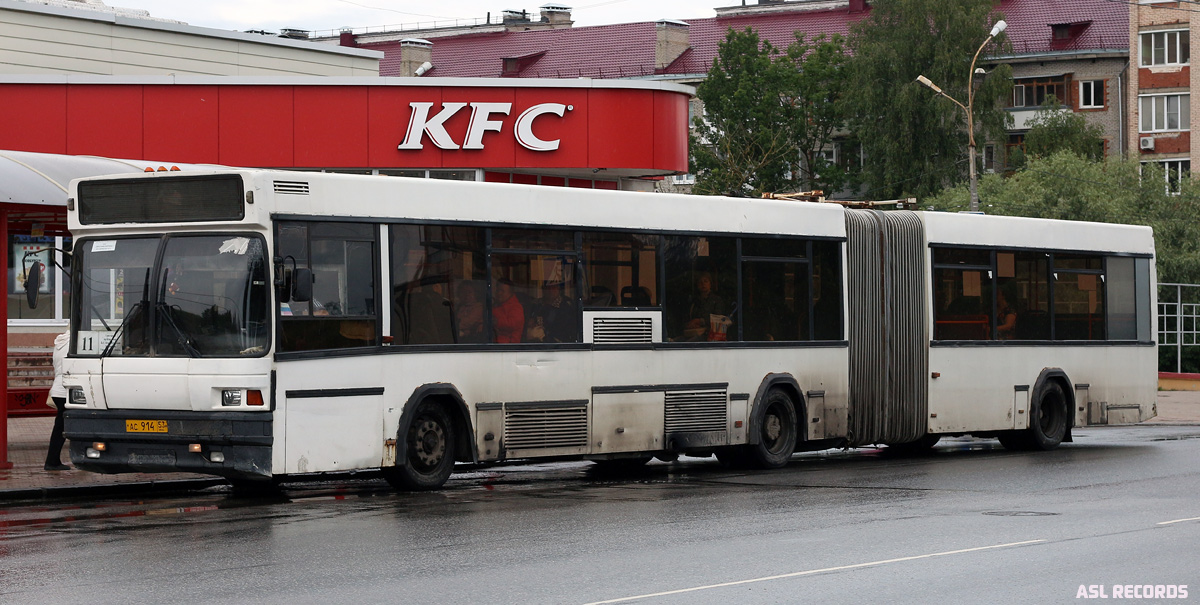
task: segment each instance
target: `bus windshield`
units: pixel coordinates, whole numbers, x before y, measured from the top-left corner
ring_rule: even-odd
[[[104,356],[221,357],[259,356],[266,352],[269,342],[268,313],[268,282],[263,239],[256,235],[211,234],[90,240],[84,243],[75,256],[77,297],[72,323],[77,332],[74,344],[75,354]]]

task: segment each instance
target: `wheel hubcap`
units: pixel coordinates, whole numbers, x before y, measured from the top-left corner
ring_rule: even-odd
[[[766,440],[772,444],[779,440],[782,433],[782,423],[780,417],[777,415],[772,414],[765,417],[764,430],[764,436]]]
[[[435,466],[439,463],[445,454],[445,433],[442,426],[430,419],[426,418],[417,423],[412,437],[413,449],[417,462],[427,468]]]

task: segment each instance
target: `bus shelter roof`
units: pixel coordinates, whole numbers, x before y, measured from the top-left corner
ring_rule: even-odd
[[[93,156],[76,156],[4,150],[0,150],[0,203],[40,206],[58,206],[65,207],[70,180],[77,178],[115,174],[141,173],[149,169],[153,170],[177,168],[181,170],[209,170],[223,167],[214,165],[175,163],[141,160],[116,159]]]

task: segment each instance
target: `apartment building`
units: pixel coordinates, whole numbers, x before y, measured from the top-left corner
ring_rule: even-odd
[[[1129,26],[1131,68],[1127,84],[1128,97],[1137,101],[1130,104],[1127,131],[1131,142],[1130,153],[1145,163],[1158,163],[1162,165],[1167,188],[1174,189],[1180,176],[1189,172],[1196,152],[1191,143],[1190,105],[1192,93],[1197,85],[1190,72],[1190,48],[1195,35],[1190,28],[1190,21],[1200,10],[1200,5],[1188,2],[1166,2],[1155,0],[1142,0],[1130,5]]]

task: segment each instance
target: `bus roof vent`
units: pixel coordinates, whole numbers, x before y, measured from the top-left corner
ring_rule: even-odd
[[[299,181],[278,181],[273,181],[274,188],[274,192],[278,194],[303,195],[309,195],[310,191],[308,183]]]
[[[597,344],[648,344],[660,341],[661,310],[628,309],[628,310],[584,311],[585,335],[585,342]]]

